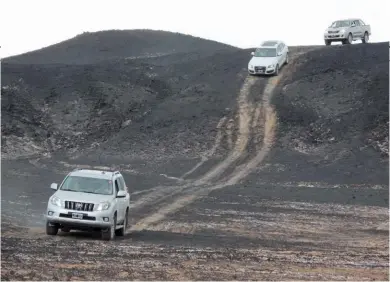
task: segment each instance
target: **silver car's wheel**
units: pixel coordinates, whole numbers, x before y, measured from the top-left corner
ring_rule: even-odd
[[[285,64],[288,64],[289,62],[289,57],[288,52],[286,55],[286,59]]]
[[[352,35],[353,34],[349,33],[348,38],[348,44],[352,44],[353,40]]]
[[[366,31],[362,40],[362,43],[368,43],[369,39],[369,36],[367,32]]]

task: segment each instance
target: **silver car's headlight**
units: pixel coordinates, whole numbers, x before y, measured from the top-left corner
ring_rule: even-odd
[[[110,203],[108,202],[103,202],[99,204],[96,210],[98,211],[107,210],[109,209],[110,205]]]
[[[52,204],[56,206],[61,207],[61,202],[60,198],[59,198],[55,196],[53,196],[50,201],[51,201]]]
[[[345,33],[345,29],[342,29],[338,32],[341,33]]]

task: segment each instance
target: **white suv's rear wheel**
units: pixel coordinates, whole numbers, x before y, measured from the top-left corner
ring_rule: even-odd
[[[102,233],[102,239],[107,241],[112,240],[115,238],[116,223],[117,219],[116,214],[115,214],[111,225],[107,230],[103,230]]]

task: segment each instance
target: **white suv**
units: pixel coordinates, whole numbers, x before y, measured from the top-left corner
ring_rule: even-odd
[[[111,240],[118,236],[124,236],[128,223],[128,217],[130,202],[130,195],[123,177],[119,171],[106,171],[94,170],[76,169],[67,175],[59,187],[56,183],[51,183],[51,188],[57,191],[49,198],[46,214],[46,234],[51,235],[56,235],[60,227],[63,232],[68,232],[72,229],[90,231],[97,230],[102,231],[102,240]]]
[[[248,64],[248,70],[249,74],[253,75],[258,74],[271,74],[278,75],[280,69],[284,64],[288,64],[289,60],[288,55],[289,52],[288,47],[284,42],[280,41],[266,41],[261,44],[261,46],[255,50],[257,51],[250,53],[253,57]]]

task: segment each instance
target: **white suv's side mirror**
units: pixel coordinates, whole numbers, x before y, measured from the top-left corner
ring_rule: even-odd
[[[116,197],[118,198],[122,198],[126,197],[126,191],[123,191],[121,190],[117,192],[117,196]]]
[[[58,186],[58,184],[56,183],[52,183],[50,187],[52,189],[57,190]]]
[[[254,56],[254,52],[251,52],[251,55]]]

